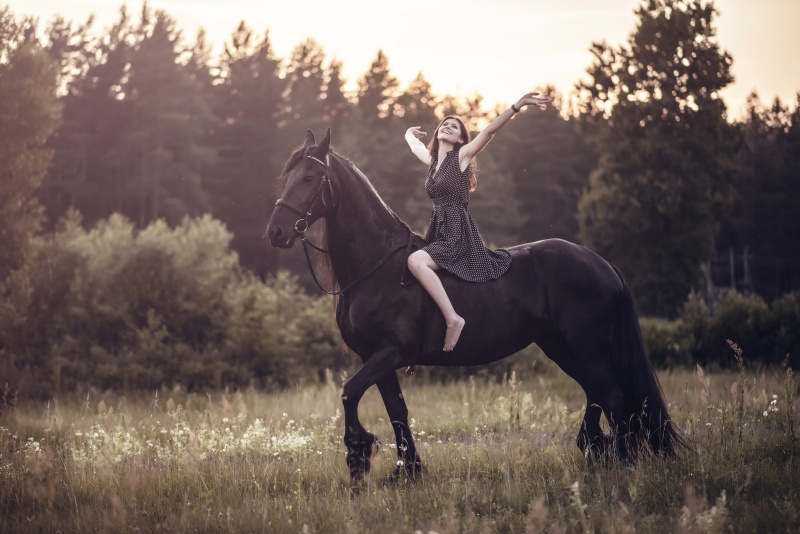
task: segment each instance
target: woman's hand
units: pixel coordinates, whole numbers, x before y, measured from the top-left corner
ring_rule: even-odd
[[[409,128],[406,133],[406,135],[410,134],[414,136],[415,138],[419,139],[427,135],[427,133],[422,131],[421,131],[419,126],[416,126]]]
[[[538,91],[533,93],[527,93],[517,102],[516,107],[520,109],[524,106],[531,105],[537,106],[541,109],[546,109],[547,104],[551,102],[551,99],[547,97],[542,97]]]

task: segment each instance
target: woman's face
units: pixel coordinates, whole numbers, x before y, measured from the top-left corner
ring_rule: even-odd
[[[444,141],[450,144],[454,145],[462,140],[462,132],[460,122],[453,118],[446,118],[439,127],[437,133],[437,137],[440,141]]]

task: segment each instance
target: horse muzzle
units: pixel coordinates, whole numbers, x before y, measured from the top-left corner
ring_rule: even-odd
[[[270,224],[267,228],[266,235],[269,239],[272,246],[279,248],[287,249],[292,247],[294,243],[297,233],[293,230],[284,228],[280,225],[274,225]]]

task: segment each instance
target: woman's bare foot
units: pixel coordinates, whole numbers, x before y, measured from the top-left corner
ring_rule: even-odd
[[[457,316],[451,321],[447,321],[447,329],[443,351],[452,351],[458,340],[465,324],[465,320],[461,316]]]

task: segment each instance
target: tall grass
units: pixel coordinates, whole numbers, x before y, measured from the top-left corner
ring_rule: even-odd
[[[581,389],[561,373],[547,366],[530,380],[474,378],[444,385],[421,384],[419,379],[403,378],[412,426],[427,470],[421,480],[384,485],[383,477],[393,470],[396,460],[391,428],[377,391],[369,390],[359,412],[367,428],[385,438],[369,477],[353,484],[347,476],[340,405],[341,379],[330,376],[325,384],[266,395],[253,389],[199,396],[179,389],[132,396],[94,392],[15,406],[13,396],[5,395],[0,424],[0,532],[166,531],[171,532],[624,532],[783,532],[800,530],[798,447],[794,434],[798,390],[788,369],[706,375],[702,370],[665,372],[660,377],[673,416],[697,452],[677,459],[643,457],[636,465],[587,461],[573,444],[585,409]]]

